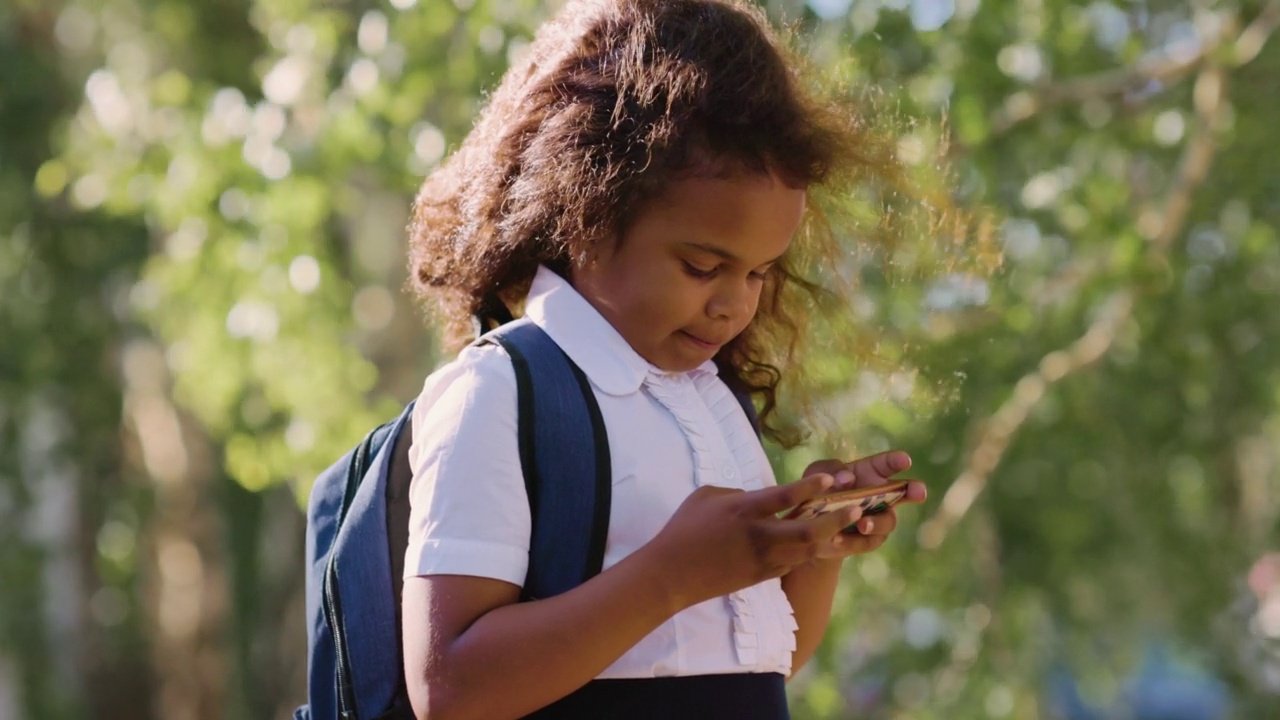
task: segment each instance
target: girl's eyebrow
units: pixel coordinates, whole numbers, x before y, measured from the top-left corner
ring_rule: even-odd
[[[703,243],[686,241],[681,243],[684,247],[714,255],[730,262],[739,263],[743,261],[730,251],[719,246]],[[761,264],[766,265],[774,263],[782,257],[782,254]]]

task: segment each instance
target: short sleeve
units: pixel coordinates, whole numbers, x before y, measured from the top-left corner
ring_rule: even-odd
[[[517,443],[517,396],[514,371],[509,358],[499,346],[483,345],[466,348],[457,359],[428,377],[414,411],[410,460],[413,470],[409,535],[404,576],[465,575],[497,579],[523,586],[527,570],[531,521]]]

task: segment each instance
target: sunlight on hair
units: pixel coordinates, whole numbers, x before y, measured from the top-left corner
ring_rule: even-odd
[[[506,74],[461,147],[425,178],[409,225],[414,288],[444,323],[449,344],[456,348],[472,338],[471,315],[495,293],[510,306],[519,302],[540,263],[564,273],[613,239],[641,204],[659,200],[668,181],[714,167],[775,174],[794,187],[808,187],[809,207],[789,251],[770,276],[753,323],[715,357],[722,378],[757,395],[766,434],[785,446],[798,442],[811,396],[839,405],[847,393],[835,380],[885,370],[885,388],[898,388],[915,374],[910,345],[930,323],[930,317],[985,304],[984,280],[1001,262],[990,219],[967,205],[949,168],[948,126],[908,116],[890,93],[869,87],[851,62],[820,70],[798,27],[775,28],[758,8],[746,3],[710,3],[694,12],[677,4],[567,2]],[[438,160],[445,147],[426,124],[411,138],[421,165]],[[921,21],[945,22],[956,6],[942,3]],[[775,418],[783,378],[791,399]],[[947,90],[937,84],[916,88],[928,98]],[[707,43],[710,36],[735,40]]]

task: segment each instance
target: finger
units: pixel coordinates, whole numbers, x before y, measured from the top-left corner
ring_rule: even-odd
[[[857,478],[858,485],[863,486],[883,484],[893,475],[907,469],[911,466],[911,458],[903,451],[890,451],[866,457],[850,463],[849,467]]]
[[[744,502],[748,503],[757,514],[761,516],[776,514],[822,494],[830,489],[834,483],[834,477],[825,473],[819,473],[788,484],[743,493]]]
[[[850,506],[805,520],[780,519],[769,528],[769,543],[774,544],[818,545],[828,543],[846,528],[856,523],[861,516],[861,509],[855,506]]]
[[[870,552],[878,548],[886,541],[887,537],[878,535],[867,536],[852,534],[839,534],[817,551],[816,556],[822,559],[843,559],[851,556]]]
[[[827,474],[834,475],[841,470],[846,469],[846,463],[838,459],[822,459],[809,464],[804,471],[801,476],[806,477],[810,475],[823,473]]]
[[[814,554],[815,559],[842,559],[848,555],[848,550],[849,536],[844,533],[838,533],[827,543],[818,549]]]
[[[868,536],[858,535],[844,535],[840,549],[844,557],[871,552],[879,548],[886,540],[888,536],[880,535],[872,535]]]
[[[835,481],[831,491],[840,491],[854,488],[856,484],[856,477],[853,472],[844,466],[834,474]]]
[[[695,489],[690,495],[690,497],[701,495],[704,496],[717,496],[744,495],[745,491],[735,488],[729,488],[711,485],[705,485]]]
[[[896,510],[890,509],[884,512],[874,515],[862,517],[857,523],[855,527],[858,534],[865,536],[879,535],[886,536],[890,534],[895,530],[898,523]]]
[[[914,503],[923,503],[927,498],[927,488],[924,483],[917,480],[909,481],[906,497],[901,502]]]

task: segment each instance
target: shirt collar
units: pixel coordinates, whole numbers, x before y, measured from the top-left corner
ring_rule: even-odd
[[[610,395],[621,396],[636,392],[649,374],[672,375],[652,365],[638,354],[612,325],[564,279],[544,266],[539,266],[526,301],[525,315],[544,330],[599,390]],[[708,361],[687,374],[694,375],[718,372],[714,362]]]

